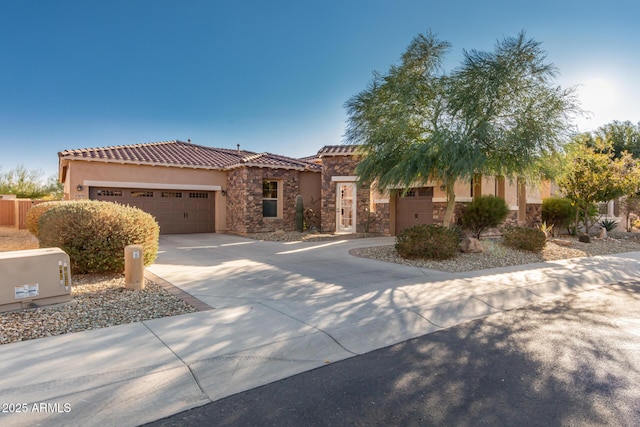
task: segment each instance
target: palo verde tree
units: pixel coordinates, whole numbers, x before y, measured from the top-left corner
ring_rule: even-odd
[[[578,214],[583,215],[585,232],[588,235],[591,225],[589,218],[589,210],[596,203],[609,201],[624,196],[636,194],[640,188],[640,168],[637,162],[629,152],[623,151],[618,158],[611,142],[592,137],[591,133],[577,135],[567,148],[564,169],[558,178],[557,183],[560,189],[576,208],[576,224]]]
[[[566,138],[573,113],[579,112],[573,89],[565,90],[554,84],[556,69],[545,61],[545,55],[538,42],[526,39],[524,33],[498,42],[492,52],[465,51],[463,63],[450,73],[443,72],[442,61],[450,46],[447,42],[438,40],[432,33],[415,37],[402,56],[399,65],[391,66],[387,74],[375,73],[367,89],[349,99],[345,105],[348,115],[345,142],[359,145],[360,160],[356,172],[363,181],[376,182],[379,188],[406,188],[431,181],[440,181],[444,185],[448,202],[443,223],[451,225],[455,204],[454,183],[458,180],[469,180],[480,174],[511,177],[533,177],[542,172],[542,157],[559,150]]]

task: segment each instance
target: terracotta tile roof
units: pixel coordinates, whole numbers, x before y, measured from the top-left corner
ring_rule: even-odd
[[[317,154],[321,157],[324,156],[347,155],[354,155],[359,146],[357,145],[344,145],[329,145],[325,146],[319,150]]]
[[[266,167],[292,169],[319,171],[321,171],[321,166],[305,160],[296,159],[265,152],[243,157],[239,162],[229,165],[224,169],[233,169],[241,167],[248,167],[252,166],[259,167]]]
[[[169,141],[139,144],[66,150],[58,153],[59,159],[94,161],[114,163],[145,164],[224,170],[247,166],[267,167],[319,171],[316,165],[310,162],[266,153],[257,154],[249,151],[209,147],[180,141]]]

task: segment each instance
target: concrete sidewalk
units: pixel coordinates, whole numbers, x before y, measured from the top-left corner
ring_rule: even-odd
[[[53,426],[90,425],[136,426],[289,376],[497,312],[607,284],[638,279],[640,253],[576,259],[460,274],[445,273],[349,256],[348,251],[354,247],[391,244],[392,238],[359,239],[311,243],[258,242],[229,235],[162,236],[159,258],[148,270],[215,308],[215,310],[0,346],[0,423],[4,426],[41,425]]]

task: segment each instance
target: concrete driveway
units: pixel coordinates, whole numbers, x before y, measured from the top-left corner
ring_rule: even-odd
[[[392,244],[393,238],[353,239],[303,243],[260,242],[227,235],[202,234],[162,236],[158,261],[147,270],[210,305],[213,310],[1,346],[0,401],[57,404],[71,410],[19,413],[0,413],[1,425],[139,425],[289,376],[494,313],[610,283],[634,279],[638,276],[640,253],[569,260],[461,274],[450,274],[354,257],[347,252],[353,247]]]

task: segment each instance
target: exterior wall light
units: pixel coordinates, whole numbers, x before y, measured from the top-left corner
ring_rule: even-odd
[[[78,192],[82,191],[83,190],[83,186],[79,184],[76,188]]]

